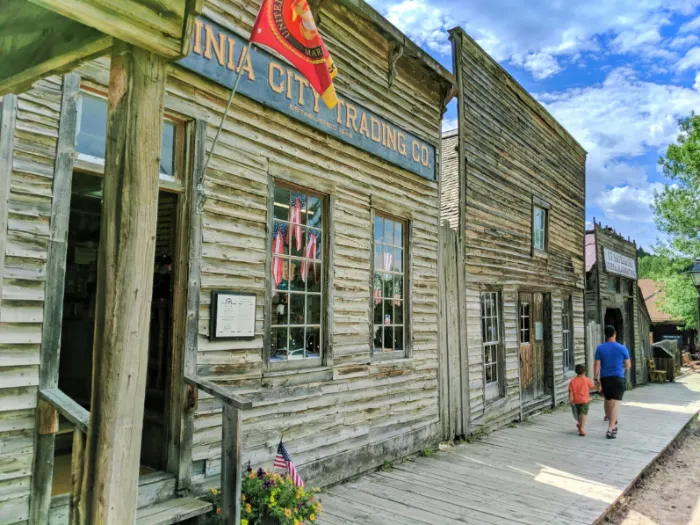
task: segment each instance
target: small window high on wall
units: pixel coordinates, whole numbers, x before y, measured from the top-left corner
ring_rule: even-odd
[[[80,161],[102,167],[104,166],[106,143],[107,109],[107,100],[103,97],[91,93],[81,92],[78,103],[78,121],[76,143],[76,150]],[[175,144],[179,130],[176,122],[166,119],[163,123],[163,129],[161,145],[160,176],[162,180],[174,180],[178,177],[175,152]]]
[[[324,198],[310,191],[290,187],[275,183],[273,222],[269,240],[272,260],[271,269],[271,300],[269,350],[270,363],[297,360],[321,360],[323,351],[324,309],[326,299],[324,292],[324,270],[326,262],[324,255]]]
[[[405,355],[406,334],[405,329],[405,298],[406,276],[405,246],[407,226],[405,222],[376,214],[374,221],[374,266],[372,288],[373,322],[372,348],[375,354],[384,354]]]

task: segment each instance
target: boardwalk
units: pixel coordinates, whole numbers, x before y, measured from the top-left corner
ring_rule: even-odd
[[[395,465],[392,471],[371,473],[353,482],[334,487],[322,497],[324,509],[321,525],[361,524],[384,525],[428,524],[433,525],[468,524],[491,525],[518,524],[536,525],[551,524],[593,524],[671,441],[700,408],[700,374],[692,374],[673,383],[643,387],[627,393],[621,412],[619,438],[614,441],[605,440],[602,401],[593,402],[587,438],[576,435],[572,416],[567,409],[548,415],[541,415],[516,427],[501,430],[476,443],[460,445],[429,457]]]

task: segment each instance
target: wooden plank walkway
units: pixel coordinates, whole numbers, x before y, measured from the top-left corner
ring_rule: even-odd
[[[317,522],[321,525],[396,525],[419,524],[442,525],[458,524],[501,525],[509,524],[540,525],[546,524],[589,525],[595,522],[652,461],[656,458],[700,409],[700,374],[691,374],[667,384],[646,386],[627,393],[621,410],[618,440],[606,440],[602,401],[594,401],[591,406],[586,438],[578,437],[569,408],[547,415],[540,415],[516,427],[500,430],[475,443],[456,446],[428,457],[395,465],[392,471],[371,473],[354,481],[333,487],[322,496],[323,517]]]

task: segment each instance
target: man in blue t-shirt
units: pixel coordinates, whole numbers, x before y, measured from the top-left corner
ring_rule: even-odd
[[[608,420],[609,427],[605,438],[612,439],[616,438],[618,430],[617,423],[620,402],[623,398],[626,385],[625,371],[631,367],[629,351],[625,346],[616,342],[616,329],[608,324],[605,328],[606,342],[597,347],[595,355],[594,377],[596,384],[601,387],[605,398],[605,413]]]

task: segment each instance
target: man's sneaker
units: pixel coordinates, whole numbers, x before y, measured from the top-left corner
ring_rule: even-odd
[[[608,430],[606,433],[606,438],[609,439],[615,439],[616,437],[616,433],[614,433]]]

